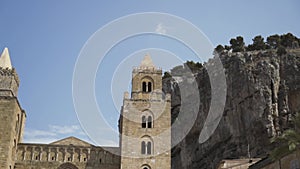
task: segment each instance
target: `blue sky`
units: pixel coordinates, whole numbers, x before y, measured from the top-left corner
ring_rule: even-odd
[[[252,38],[257,35],[268,36],[274,34],[281,34],[290,32],[300,38],[299,8],[300,2],[296,0],[269,0],[261,1],[257,0],[249,1],[234,0],[226,1],[196,1],[162,0],[142,1],[138,0],[124,1],[76,1],[72,0],[56,1],[45,1],[31,0],[18,2],[14,1],[2,0],[0,4],[0,50],[8,46],[13,66],[17,69],[21,82],[19,93],[19,99],[22,106],[27,111],[27,117],[24,142],[38,142],[47,143],[51,141],[72,135],[87,140],[88,139],[80,127],[73,104],[72,91],[72,81],[75,64],[81,50],[88,39],[99,29],[108,23],[118,18],[131,14],[145,12],[162,12],[178,16],[187,20],[202,30],[214,46],[221,44],[228,44],[230,39],[239,35],[243,36],[246,43],[250,43]],[[111,89],[109,81],[114,73],[115,67],[109,67],[111,57],[107,56],[106,61],[108,66],[100,67],[95,81],[97,101],[105,105],[104,112],[112,128],[117,129],[118,111],[119,107],[105,99],[111,97],[107,92],[104,98],[99,92],[104,89]],[[149,35],[142,37],[136,37],[119,44],[108,55],[119,55],[125,57],[144,48],[158,48],[158,44],[167,44],[171,40]],[[187,56],[193,54],[174,42],[170,42],[171,46],[163,45],[163,48],[173,52],[178,55],[178,50],[185,51]],[[103,131],[98,131],[109,137],[98,144],[105,145],[114,145],[118,143],[116,137],[110,137],[111,133]],[[107,79],[106,83],[102,83],[101,79]],[[102,69],[108,73],[101,73]],[[119,62],[120,58],[113,60]]]

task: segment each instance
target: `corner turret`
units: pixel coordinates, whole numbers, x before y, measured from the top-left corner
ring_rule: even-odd
[[[8,48],[5,48],[2,53],[0,59],[0,96],[4,96],[17,97],[19,84],[19,78],[14,68],[12,67],[9,53]]]

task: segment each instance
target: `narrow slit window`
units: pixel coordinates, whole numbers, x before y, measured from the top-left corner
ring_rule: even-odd
[[[146,82],[143,82],[142,85],[142,90],[143,92],[147,92],[147,86]]]
[[[143,141],[142,140],[141,147],[141,154],[146,154],[146,143]]]
[[[146,128],[146,117],[144,116],[142,116],[142,128]]]
[[[150,155],[151,153],[151,142],[148,142],[147,145],[147,154]]]
[[[148,126],[146,127],[151,128],[152,128],[152,117],[150,116],[148,116]]]
[[[152,90],[152,83],[150,82],[148,82],[148,92],[151,92]]]

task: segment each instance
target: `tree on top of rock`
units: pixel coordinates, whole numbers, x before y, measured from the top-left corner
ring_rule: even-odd
[[[255,39],[252,39],[253,43],[253,44],[248,45],[247,50],[249,51],[260,50],[264,50],[268,47],[267,46],[264,41],[264,38],[260,35],[257,36],[253,38]]]
[[[288,48],[298,48],[299,46],[299,39],[292,34],[290,33],[286,33],[288,34],[281,35],[281,45]]]
[[[245,45],[243,37],[239,36],[238,37],[237,36],[235,40],[234,38],[230,40],[230,41],[232,52],[240,52],[245,51]]]
[[[219,54],[225,50],[225,49],[222,45],[218,45],[214,50],[214,54]]]
[[[267,43],[268,45],[271,49],[275,49],[279,47],[280,45],[281,39],[279,35],[275,34],[276,35],[272,35],[268,37],[267,38]]]

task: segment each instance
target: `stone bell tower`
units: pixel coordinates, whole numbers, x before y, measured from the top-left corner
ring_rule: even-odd
[[[124,95],[123,103],[119,124],[120,135],[121,160],[121,169],[171,169],[171,98],[169,93],[165,95],[162,91],[162,70],[154,66],[150,56],[146,54],[139,67],[133,69],[132,74],[132,82],[131,97],[127,91]]]
[[[18,101],[17,96],[19,84],[19,79],[17,74],[14,68],[12,67],[8,49],[5,48],[2,53],[0,59],[0,169],[13,169],[16,157],[17,147],[18,143],[22,141],[23,130],[26,116],[24,110],[22,110]]]

